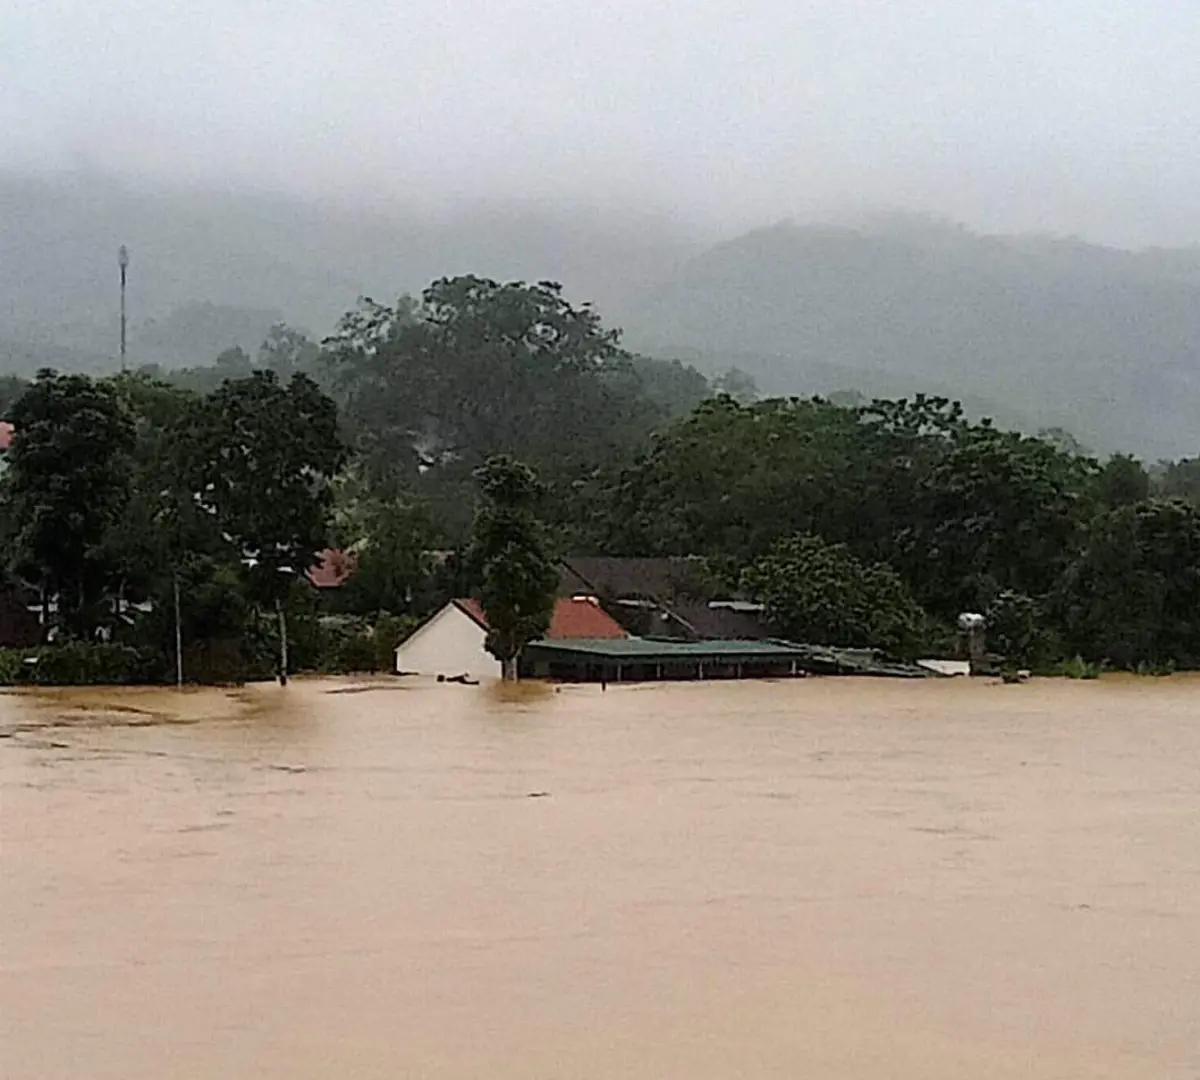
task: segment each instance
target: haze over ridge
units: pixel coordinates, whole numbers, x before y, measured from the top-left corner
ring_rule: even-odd
[[[116,342],[114,248],[132,248],[131,355],[137,362],[200,363],[230,343],[252,348],[261,328],[280,317],[319,336],[363,292],[386,300],[446,273],[561,279],[574,300],[592,300],[634,347],[687,354],[709,370],[741,362],[772,392],[946,390],[1002,413],[1071,423],[1087,441],[1155,453],[1192,453],[1197,299],[1200,186],[1193,146],[1200,123],[1194,56],[1200,43],[1200,12],[1169,1],[1040,5],[1028,2],[719,0],[651,5],[416,0],[402,7],[365,0],[332,6],[314,1],[53,0],[6,10],[0,55],[0,368],[111,365]],[[964,223],[965,228],[865,220],[879,206]],[[1088,240],[1017,240],[1016,233]]]
[[[1194,58],[1200,39],[1200,11],[1169,0],[1116,0],[1110,4],[932,0],[842,0],[719,0],[548,4],[545,0],[416,0],[401,6],[358,0],[333,6],[313,0],[100,0],[8,5],[0,48],[0,159],[19,169],[87,163],[125,175],[283,189],[353,202],[398,200],[426,208],[495,195],[662,208],[731,233],[795,213],[807,219],[880,204],[941,213],[989,231],[1052,231],[1130,245],[1200,240],[1200,190],[1192,148],[1200,122]]]

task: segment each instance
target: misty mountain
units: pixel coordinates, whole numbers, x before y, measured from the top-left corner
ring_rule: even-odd
[[[319,337],[363,294],[387,300],[458,272],[563,282],[572,301],[593,301],[609,325],[624,326],[629,347],[691,363],[712,374],[738,365],[768,393],[942,394],[962,400],[970,411],[1022,429],[1062,426],[1097,450],[1126,449],[1151,457],[1200,453],[1200,249],[1125,251],[1070,239],[987,236],[920,218],[882,217],[851,227],[778,225],[711,246],[663,219],[530,204],[478,204],[438,216],[377,207],[351,208],[264,194],[140,186],[84,174],[37,178],[0,174],[0,371],[30,372],[41,364],[96,371],[115,365],[118,337],[116,248],[125,242],[130,248],[130,363],[201,364],[235,344],[252,353],[270,325],[279,319]]]
[[[733,359],[771,393],[809,393],[852,388],[870,394],[942,392],[1022,427],[1063,426],[1097,449],[1127,448],[1152,457],[1200,453],[1200,254],[1197,250],[1124,252],[1070,240],[986,237],[955,226],[899,218],[879,220],[861,229],[783,225],[753,232],[703,252],[645,299],[626,322],[631,342],[656,352],[687,354],[711,370]]]
[[[438,276],[466,273],[533,280],[552,278],[566,284],[573,298],[593,300],[602,312],[622,308],[633,293],[700,250],[696,242],[668,223],[631,213],[622,219],[588,210],[515,203],[476,204],[438,216],[388,207],[354,209],[278,195],[139,185],[86,174],[34,177],[0,173],[0,342],[7,342],[0,367],[11,368],[20,357],[69,348],[88,358],[117,356],[119,342],[117,247],[129,246],[129,343],[131,363],[204,363],[232,344],[251,349],[262,339],[246,340],[275,318],[322,337],[362,294],[388,302],[404,292],[417,292]]]

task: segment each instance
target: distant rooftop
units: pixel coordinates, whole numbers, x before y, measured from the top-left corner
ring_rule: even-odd
[[[555,642],[560,641],[573,645],[580,641],[602,644],[620,643],[626,639],[626,632],[594,599],[582,597],[561,598],[556,601],[548,631],[544,640]],[[488,625],[487,618],[479,601],[472,599],[458,599],[453,603],[471,617],[477,624],[486,629]]]
[[[308,570],[307,577],[313,586],[320,589],[333,589],[341,587],[354,573],[357,568],[357,559],[352,553],[334,549],[326,549],[320,553],[318,563]]]

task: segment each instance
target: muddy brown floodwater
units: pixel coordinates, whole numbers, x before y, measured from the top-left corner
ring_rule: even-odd
[[[1200,1077],[1200,680],[992,683],[817,680],[549,690],[312,681],[235,693],[144,691],[0,695],[0,1074],[7,1080],[398,1080],[404,1078],[639,1080],[930,1080]]]

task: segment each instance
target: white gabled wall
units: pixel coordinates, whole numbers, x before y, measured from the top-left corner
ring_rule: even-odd
[[[477,623],[451,602],[429,620],[396,649],[396,672],[451,677],[463,674],[479,679],[501,677],[500,665],[484,648],[486,633]]]

